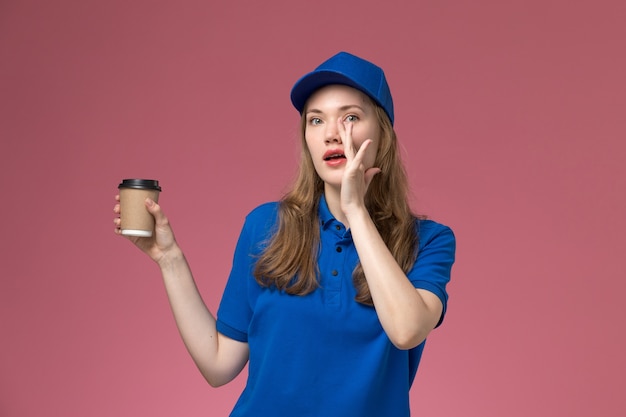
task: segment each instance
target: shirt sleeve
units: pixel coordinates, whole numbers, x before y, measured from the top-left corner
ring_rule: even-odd
[[[247,330],[251,315],[251,312],[246,302],[247,296],[246,286],[246,281],[251,275],[251,262],[249,254],[248,256],[250,246],[249,231],[245,223],[238,239],[234,255],[230,274],[218,309],[217,318],[217,330],[221,333],[233,339],[243,342],[247,342]]]
[[[276,215],[276,204],[267,203],[255,209],[247,216],[237,242],[233,258],[231,270],[217,313],[217,331],[235,340],[243,342],[248,342],[248,329],[252,318],[254,299],[260,288],[253,275],[254,267],[257,257],[267,240]]]
[[[418,221],[419,227],[419,248],[417,260],[408,275],[409,280],[413,283],[414,287],[432,292],[440,298],[443,306],[442,314],[436,328],[442,323],[447,309],[447,304],[448,296],[446,288],[451,276],[451,269],[455,260],[456,240],[453,232],[449,227],[427,220]]]

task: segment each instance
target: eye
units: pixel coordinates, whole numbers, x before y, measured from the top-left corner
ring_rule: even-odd
[[[354,115],[348,115],[345,119],[345,121],[350,122],[355,122],[359,120],[358,116]]]
[[[309,124],[314,125],[318,125],[322,123],[321,119],[316,117],[313,117],[309,119]]]

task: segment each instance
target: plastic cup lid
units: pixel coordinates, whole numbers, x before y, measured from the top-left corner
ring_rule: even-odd
[[[143,179],[123,179],[121,183],[118,186],[118,188],[123,188],[146,189],[150,189],[154,190],[161,191],[161,188],[157,180]]]

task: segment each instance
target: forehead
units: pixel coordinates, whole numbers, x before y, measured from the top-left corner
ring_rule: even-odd
[[[314,108],[317,109],[322,109],[328,107],[340,107],[348,105],[357,105],[366,108],[370,108],[372,105],[372,101],[367,95],[356,89],[348,86],[336,84],[332,84],[321,88],[315,91],[308,99],[305,106],[305,110]]]

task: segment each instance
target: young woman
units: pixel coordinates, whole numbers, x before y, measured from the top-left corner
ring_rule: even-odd
[[[449,227],[413,215],[407,201],[408,186],[393,127],[393,102],[383,70],[367,61],[342,51],[296,82],[291,93],[292,102],[302,116],[302,147],[300,171],[292,189],[279,201],[259,206],[247,216],[235,250],[232,269],[215,319],[201,299],[189,267],[160,206],[149,199],[145,204],[157,221],[153,238],[127,237],[159,265],[178,328],[195,363],[212,387],[230,382],[249,361],[248,383],[230,416],[376,416],[409,416],[409,393],[428,334],[443,321],[447,300],[446,288],[455,254],[455,238]],[[118,217],[115,231],[120,234]]]

